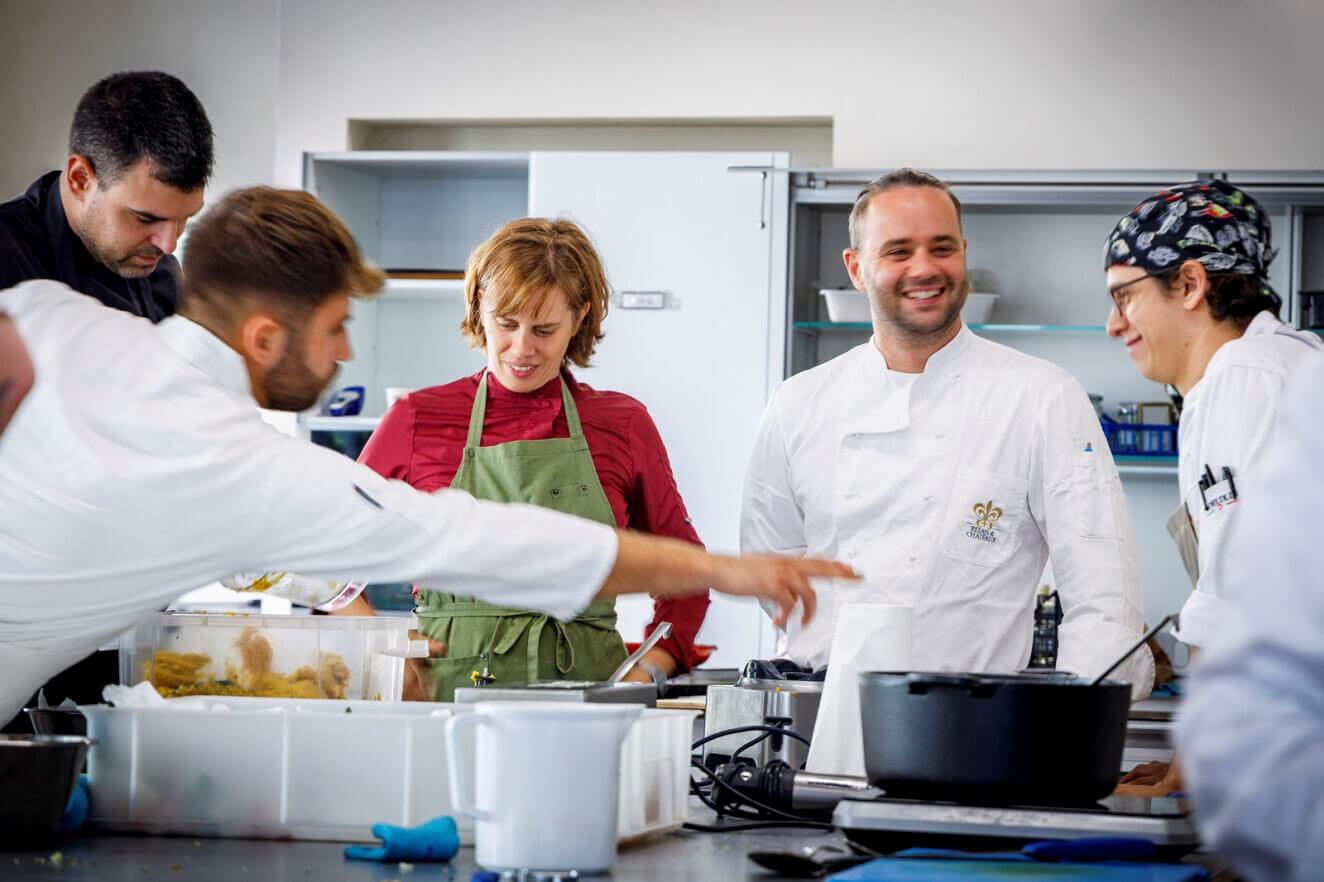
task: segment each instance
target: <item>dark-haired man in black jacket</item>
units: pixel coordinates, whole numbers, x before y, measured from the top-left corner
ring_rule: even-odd
[[[116,73],[94,84],[82,97],[74,113],[65,167],[42,176],[20,197],[0,206],[0,290],[37,277],[57,280],[110,306],[158,321],[175,312],[180,266],[172,255],[188,219],[202,208],[204,190],[213,168],[213,131],[200,101],[179,79],[162,72]]]

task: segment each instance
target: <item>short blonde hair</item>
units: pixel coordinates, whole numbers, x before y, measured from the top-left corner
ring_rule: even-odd
[[[505,224],[470,254],[465,275],[466,312],[459,328],[475,348],[485,351],[486,339],[482,323],[482,295],[489,294],[497,314],[516,314],[531,306],[538,306],[551,291],[561,291],[576,314],[587,305],[585,318],[569,344],[565,358],[580,367],[588,367],[596,345],[604,336],[600,326],[608,310],[610,293],[602,261],[585,231],[576,223],[565,219],[524,218]]]

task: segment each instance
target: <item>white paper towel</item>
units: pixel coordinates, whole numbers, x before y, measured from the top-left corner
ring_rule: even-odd
[[[859,696],[859,673],[874,670],[905,671],[910,669],[912,652],[913,607],[886,604],[848,603],[839,607],[825,685],[805,769],[816,773],[865,776]]]

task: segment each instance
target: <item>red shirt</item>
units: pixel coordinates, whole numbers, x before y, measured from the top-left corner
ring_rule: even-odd
[[[681,499],[662,439],[642,403],[622,393],[596,390],[575,380],[568,370],[564,372],[598,476],[619,527],[701,544]],[[451,486],[461,460],[481,371],[451,383],[412,392],[390,408],[363,449],[359,461],[385,477],[404,481],[420,491],[431,492]],[[569,437],[558,379],[531,393],[511,392],[490,376],[481,446],[489,446],[514,441]],[[710,602],[706,594],[682,598],[654,598],[654,619],[645,630],[646,637],[658,621],[670,621],[672,635],[657,644],[677,660],[680,672],[693,667],[693,644]]]

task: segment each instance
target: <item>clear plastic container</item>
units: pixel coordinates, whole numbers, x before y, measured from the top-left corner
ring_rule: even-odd
[[[452,812],[446,754],[446,723],[452,714],[471,712],[473,706],[414,702],[385,703],[318,700],[189,697],[168,700],[163,708],[84,706],[90,736],[97,741],[89,756],[93,822],[104,829],[178,835],[336,840],[371,840],[370,826],[379,822],[409,826]],[[617,840],[638,840],[678,829],[687,819],[693,711],[644,709],[622,744]],[[472,822],[456,815],[462,842],[472,843]],[[462,743],[462,750],[472,757],[473,743]]]
[[[120,681],[127,686],[148,680],[165,696],[217,695],[253,697],[400,701],[406,657],[426,655],[426,643],[408,638],[414,617],[279,616],[273,615],[164,613],[146,620],[120,638]]]

